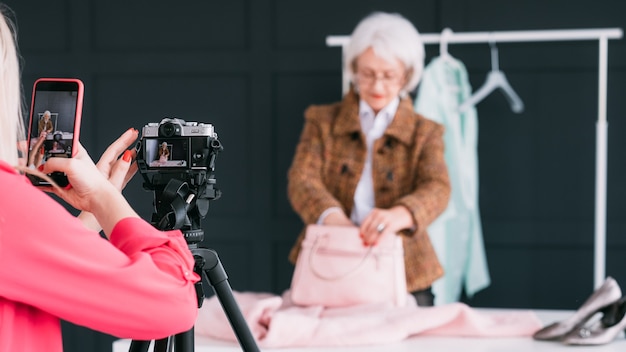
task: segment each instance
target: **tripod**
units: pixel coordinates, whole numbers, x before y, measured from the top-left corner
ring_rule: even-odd
[[[233,296],[231,287],[228,282],[228,277],[215,251],[210,249],[199,247],[198,243],[202,241],[204,233],[200,225],[200,220],[208,210],[208,200],[219,198],[219,192],[210,185],[201,187],[195,192],[190,189],[188,183],[173,178],[168,181],[162,193],[155,192],[157,212],[153,214],[152,224],[161,230],[180,229],[183,233],[195,260],[194,270],[202,279],[196,283],[195,288],[198,301],[198,307],[201,307],[205,296],[202,280],[206,279],[211,285],[221,304],[240,344],[245,352],[255,352],[259,350],[242,314]],[[189,330],[154,342],[154,352],[171,352],[174,348],[176,352],[194,352],[194,327]],[[129,352],[147,352],[152,341],[133,340],[130,346]]]

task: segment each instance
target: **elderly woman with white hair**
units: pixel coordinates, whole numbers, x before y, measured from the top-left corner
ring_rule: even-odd
[[[397,14],[373,13],[362,20],[352,33],[345,57],[345,68],[351,80],[351,89],[340,102],[327,105],[313,105],[306,110],[304,126],[288,175],[288,196],[293,208],[306,224],[359,226],[364,245],[375,245],[380,236],[391,233],[403,236],[407,290],[413,294],[419,306],[433,306],[432,283],[444,274],[426,231],[428,225],[445,210],[450,196],[450,183],[444,158],[443,127],[414,112],[409,93],[417,87],[424,65],[424,49],[418,32],[407,19]],[[290,254],[290,260],[295,264],[304,234],[303,230]]]
[[[51,118],[51,112],[47,110],[43,113],[43,114],[38,123],[38,132],[40,136],[42,132],[48,133],[52,133],[54,128]]]

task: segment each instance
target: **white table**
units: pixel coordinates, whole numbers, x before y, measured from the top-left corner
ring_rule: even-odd
[[[622,334],[609,344],[600,346],[569,346],[556,342],[535,341],[531,338],[474,338],[417,336],[398,343],[373,346],[350,347],[298,348],[264,349],[264,351],[297,352],[342,352],[347,351],[380,352],[434,351],[439,352],[499,352],[503,351],[511,352],[548,351],[588,352],[621,352],[626,351],[626,340]],[[213,340],[203,337],[195,337],[195,352],[229,352],[242,351],[242,347],[234,343]],[[574,311],[550,310],[536,310],[537,316],[546,324],[567,319]],[[119,340],[113,343],[113,352],[128,352],[130,345],[130,340]]]

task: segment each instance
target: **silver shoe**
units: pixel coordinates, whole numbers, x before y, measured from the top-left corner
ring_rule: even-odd
[[[615,280],[611,277],[607,277],[602,285],[597,289],[593,293],[571,317],[563,321],[553,323],[535,332],[533,336],[534,340],[557,340],[562,338],[571,332],[578,329],[586,323],[592,316],[615,303],[622,297],[621,289]]]
[[[599,345],[606,344],[614,340],[626,327],[626,296],[612,305],[606,310],[602,319],[590,325],[577,328],[564,337],[562,342],[569,345]]]

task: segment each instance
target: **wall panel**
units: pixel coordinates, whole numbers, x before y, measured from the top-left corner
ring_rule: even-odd
[[[319,48],[325,46],[325,37],[330,34],[350,34],[359,20],[371,12],[378,11],[396,12],[401,13],[414,22],[419,29],[433,27],[435,18],[434,14],[437,7],[437,1],[432,0],[424,1],[412,1],[390,0],[383,2],[373,0],[359,1],[358,3],[340,2],[329,0],[324,0],[312,2],[301,2],[285,0],[273,0],[276,21],[274,26],[277,49],[290,49]]]
[[[112,0],[114,1],[96,1],[93,6],[94,30],[94,49],[100,52],[122,51],[127,52],[155,52],[182,51],[190,52],[203,51],[238,50],[246,49],[249,30],[247,14],[248,2],[244,0],[217,2],[210,2],[187,0],[177,1],[175,7],[169,2]]]
[[[14,13],[19,35],[20,50],[28,52],[36,52],[43,55],[48,54],[55,54],[66,53],[70,48],[72,30],[78,30],[71,26],[70,0],[61,0],[53,2],[40,1],[37,5],[35,10],[32,3],[16,1],[7,1],[5,2]],[[28,16],[24,16],[23,13],[28,13]]]

